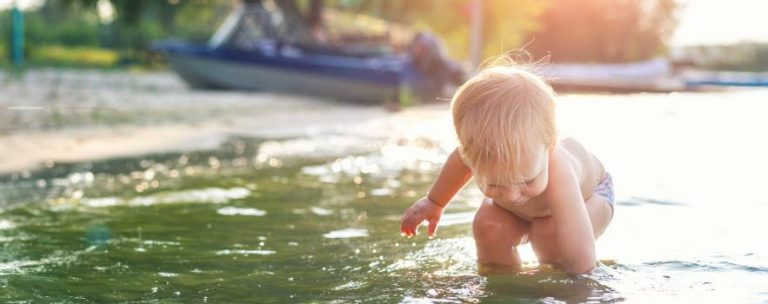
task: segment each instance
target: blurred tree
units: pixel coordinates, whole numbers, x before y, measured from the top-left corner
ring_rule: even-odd
[[[192,0],[152,1],[154,0],[108,0],[114,9],[118,18],[121,22],[129,24],[136,23],[140,18],[146,9],[159,10],[168,15],[162,17],[170,16],[172,17],[176,7],[180,7]],[[59,2],[66,5],[74,5],[81,4],[95,8],[101,0],[59,0],[53,2]],[[171,17],[170,21],[164,20],[164,22],[173,22]]]
[[[722,45],[701,45],[684,47],[679,50],[678,59],[688,59],[694,66],[706,69],[733,71],[762,72],[768,72],[768,43],[748,42],[741,42],[741,43]]]
[[[106,1],[114,11],[114,20],[108,24],[102,25],[102,30],[106,32],[101,38],[102,46],[108,47],[120,50],[123,61],[148,63],[154,60],[153,56],[147,49],[150,43],[154,40],[175,36],[198,41],[207,39],[215,30],[218,25],[237,1],[232,0],[108,0],[49,0],[45,6],[56,5],[74,8],[85,7],[90,8],[94,13]],[[221,12],[220,6],[227,6],[226,12]]]
[[[114,8],[116,17],[114,22],[108,26],[110,34],[105,45],[129,50],[129,53],[135,53],[146,47],[151,40],[174,34],[187,38],[190,34],[200,41],[214,32],[218,24],[223,18],[223,14],[216,12],[217,18],[210,17],[215,9],[227,3],[230,8],[243,0],[169,0],[165,1],[147,0],[48,0],[74,6],[97,7],[99,1],[108,1]],[[452,57],[467,58],[468,54],[469,28],[469,1],[464,0],[270,0],[282,10],[287,12],[286,16],[312,25],[320,21],[319,12],[322,7],[339,8],[359,13],[377,16],[389,21],[410,25],[419,30],[433,31],[443,38]],[[538,29],[538,18],[548,6],[546,1],[534,0],[484,0],[484,56],[489,57],[502,53],[507,49],[515,48],[525,41],[526,33]]]
[[[432,31],[444,40],[451,57],[467,59],[469,50],[470,0],[191,0],[48,0],[38,13],[29,14],[27,33],[32,46],[35,41],[63,45],[98,45],[119,50],[128,61],[142,60],[148,54],[145,50],[152,40],[173,36],[189,40],[203,41],[210,37],[232,8],[244,1],[265,1],[288,12],[284,17],[296,18],[310,26],[322,21],[319,13],[322,8],[327,7],[374,16],[418,30]],[[678,4],[673,0],[483,0],[483,56],[487,58],[504,53],[509,50],[524,48],[538,58],[550,54],[553,61],[608,62],[621,62],[647,59],[662,53],[676,23],[675,15]],[[100,21],[97,7],[106,3],[114,9],[114,19],[108,23]]]
[[[36,11],[26,13],[26,26],[25,35],[30,47],[41,45],[86,46],[99,46],[99,25],[98,16],[91,10],[80,5],[65,7],[54,2],[45,5]]]
[[[551,60],[555,62],[626,62],[650,59],[666,51],[666,45],[677,23],[675,17],[677,6],[675,0],[552,0],[551,6],[541,18],[542,26],[538,31],[532,32],[529,39],[531,43],[527,49],[537,56],[551,55]]]
[[[375,0],[327,0],[329,5],[349,9],[355,9],[362,13],[372,14],[394,22],[412,25],[417,29],[433,31],[439,35],[445,42],[452,56],[459,58],[467,58],[469,50],[469,38],[470,8],[468,0],[391,0],[387,1]],[[526,34],[540,27],[539,18],[549,6],[548,1],[532,0],[483,0],[483,54],[486,59],[503,53],[507,50],[517,48],[525,43]]]

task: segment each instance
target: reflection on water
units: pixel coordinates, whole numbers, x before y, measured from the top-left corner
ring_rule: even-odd
[[[49,168],[0,177],[0,283],[2,301],[185,302],[260,302],[352,301],[421,303],[438,302],[540,302],[693,301],[758,302],[767,300],[764,283],[768,277],[768,249],[758,234],[766,229],[763,218],[768,206],[759,189],[768,166],[761,156],[768,152],[759,133],[768,126],[760,91],[696,95],[564,96],[558,107],[562,127],[595,151],[615,177],[619,196],[615,220],[598,245],[598,254],[605,263],[587,276],[568,276],[536,262],[529,245],[522,248],[523,270],[486,276],[478,275],[470,224],[481,194],[472,187],[459,195],[443,217],[437,239],[399,237],[399,218],[403,209],[426,190],[450,149],[450,126],[438,126],[434,119],[414,128],[429,132],[410,131],[383,136],[338,133],[274,140],[233,137],[217,150],[153,155],[76,164],[49,164]]]

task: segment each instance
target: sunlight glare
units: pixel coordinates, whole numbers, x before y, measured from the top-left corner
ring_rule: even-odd
[[[12,7],[15,2],[21,10],[26,10],[35,9],[43,5],[44,0],[0,0],[0,10],[8,9]]]
[[[765,13],[768,9],[768,2],[757,0],[733,0],[729,1],[711,0],[679,0],[680,6],[679,24],[672,38],[672,45],[680,46],[708,44],[725,44],[749,41],[760,41],[764,42],[768,40],[765,30]]]
[[[98,0],[97,7],[99,18],[102,24],[108,24],[114,21],[115,17],[115,10],[113,6],[110,1],[106,0]]]

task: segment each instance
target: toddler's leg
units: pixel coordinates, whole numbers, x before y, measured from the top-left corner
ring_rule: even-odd
[[[481,265],[489,265],[520,266],[521,261],[516,247],[526,241],[529,227],[529,223],[521,219],[515,215],[493,203],[491,199],[486,198],[477,212],[473,222],[473,233],[476,244],[478,261]]]
[[[605,231],[613,216],[613,208],[608,201],[608,199],[601,195],[595,194],[585,202],[590,218],[596,240]]]

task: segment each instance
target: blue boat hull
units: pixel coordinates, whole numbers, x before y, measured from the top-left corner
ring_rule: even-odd
[[[343,100],[369,102],[402,101],[404,90],[408,92],[418,91],[419,81],[423,77],[412,65],[409,58],[402,56],[351,57],[309,53],[293,48],[285,48],[275,47],[273,51],[259,51],[247,52],[234,50],[208,49],[207,47],[181,43],[161,43],[154,45],[154,49],[166,53],[170,67],[192,86],[200,88],[217,88],[247,90],[260,90],[284,92]]]
[[[685,82],[688,87],[711,87],[715,86],[726,87],[768,87],[768,73],[740,72],[704,72],[693,73],[685,78]]]

